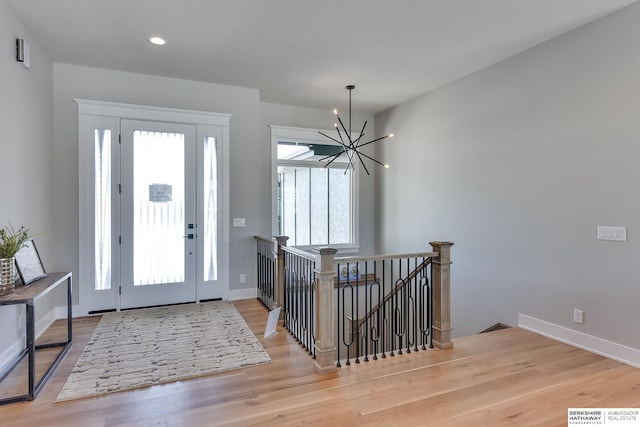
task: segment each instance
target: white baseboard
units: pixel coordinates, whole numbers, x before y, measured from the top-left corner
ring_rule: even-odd
[[[55,319],[66,319],[67,317],[67,307],[65,306],[55,307]],[[72,308],[72,317],[80,317],[79,311],[79,306],[77,305],[73,305]]]
[[[234,301],[235,300],[239,300],[257,298],[257,288],[246,288],[248,289],[232,290],[228,290],[225,295],[225,299]]]
[[[618,361],[640,369],[640,350],[636,349],[567,328],[525,315],[519,313],[518,326],[522,328],[590,352]]]
[[[39,319],[36,322],[35,328],[35,332],[36,340],[51,326],[56,319],[56,309],[54,308],[48,312]]]

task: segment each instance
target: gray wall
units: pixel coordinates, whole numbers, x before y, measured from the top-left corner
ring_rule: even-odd
[[[53,197],[51,181],[53,169],[50,160],[52,153],[52,64],[38,44],[18,21],[5,1],[0,1],[0,181],[2,188],[0,199],[0,228],[5,227],[10,221],[16,228],[22,225],[29,227],[33,232],[42,233],[36,239],[45,267],[50,271],[64,268],[52,260],[53,231],[52,210]],[[19,310],[15,307],[1,307],[0,312],[0,323],[3,327],[0,336],[0,354],[20,336],[21,331],[16,328]],[[26,69],[16,61],[15,38],[23,38],[31,44],[31,69]],[[39,312],[50,310],[48,298],[39,305]],[[24,320],[22,320],[22,334],[24,331]],[[20,309],[24,316],[24,308]]]
[[[636,4],[376,116],[377,135],[392,131],[397,135],[393,145],[382,145],[379,150],[391,163],[403,166],[379,177],[379,224],[378,247],[379,251],[420,250],[431,240],[449,240],[456,243],[452,250],[452,320],[455,337],[475,333],[499,321],[516,326],[518,312],[640,350],[638,303],[640,299],[638,260],[640,253],[640,202],[637,189],[640,181],[640,83],[640,5]],[[628,242],[621,243],[596,240],[596,225],[628,226]],[[572,322],[574,307],[586,312],[583,326]]]
[[[260,149],[261,154],[270,158],[271,154],[271,133],[269,125],[276,125],[331,130],[336,118],[332,112],[333,106],[327,106],[327,109],[318,109],[267,103],[261,103],[261,140],[265,144]],[[375,253],[375,178],[377,173],[385,173],[377,167],[369,167],[369,163],[366,164],[371,174],[369,177],[360,167],[359,184],[359,218],[358,222],[359,232],[360,254],[367,255]],[[368,115],[352,113],[352,131],[359,132],[366,119],[368,121],[363,141],[374,139],[375,119],[374,115]],[[271,220],[270,215],[264,215],[266,233],[265,237],[271,236]],[[270,162],[264,166],[269,170],[264,172],[262,176],[271,176],[271,166]],[[266,186],[263,182],[262,186],[270,196],[271,186]],[[337,100],[335,102],[346,101],[347,92],[345,89],[345,100]],[[343,116],[341,112],[341,118],[348,121],[348,116]]]

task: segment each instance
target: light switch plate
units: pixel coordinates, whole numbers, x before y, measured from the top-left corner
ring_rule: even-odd
[[[612,226],[597,226],[597,240],[604,240],[625,242],[627,241],[627,231],[626,227]]]
[[[246,219],[244,218],[234,218],[233,221],[233,226],[236,227],[245,227],[246,223]]]

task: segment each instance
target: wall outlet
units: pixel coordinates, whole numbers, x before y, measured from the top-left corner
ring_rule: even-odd
[[[246,283],[246,274],[240,274],[239,279],[240,283]]]
[[[582,310],[578,309],[574,309],[574,312],[573,319],[575,323],[583,324],[584,322],[584,313]]]
[[[236,227],[245,227],[246,225],[246,219],[244,218],[233,218],[233,226]]]

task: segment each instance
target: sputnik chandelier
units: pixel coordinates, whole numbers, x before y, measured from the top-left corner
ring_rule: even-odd
[[[369,145],[387,138],[391,138],[395,135],[390,134],[362,143],[361,140],[364,135],[367,121],[365,121],[357,138],[352,139],[351,130],[352,91],[355,89],[355,85],[347,85],[346,88],[349,92],[349,125],[348,132],[336,109],[334,112],[339,122],[334,125],[339,139],[334,138],[322,132],[319,133],[340,145],[342,149],[335,153],[318,160],[321,161],[328,161],[326,165],[327,167],[341,155],[344,153],[348,156],[348,163],[345,171],[345,175],[349,167],[354,168],[354,158],[357,157],[367,174],[370,175],[369,171],[364,163],[363,158],[364,157],[386,168],[390,168],[388,164],[384,164],[361,151],[362,147]]]

